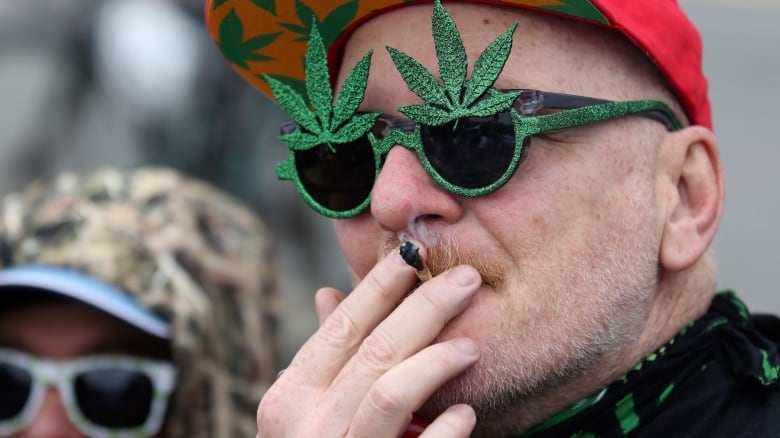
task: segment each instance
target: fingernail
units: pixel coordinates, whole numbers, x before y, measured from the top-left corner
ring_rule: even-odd
[[[477,276],[477,274],[474,269],[468,266],[459,266],[454,268],[447,273],[447,279],[453,284],[462,287],[468,286],[474,282]]]
[[[453,341],[455,347],[465,354],[472,356],[478,355],[480,351],[476,343],[472,340],[468,338],[458,338]]]
[[[464,423],[468,427],[473,427],[476,423],[476,416],[474,410],[470,406],[463,404],[458,404],[460,405],[455,405],[447,410],[451,412],[459,417]]]

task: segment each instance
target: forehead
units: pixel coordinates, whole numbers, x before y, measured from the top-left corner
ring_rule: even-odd
[[[643,78],[650,79],[647,73],[649,61],[634,62],[638,51],[615,32],[608,29],[555,16],[516,8],[478,4],[448,3],[445,7],[456,23],[464,44],[470,69],[486,47],[502,33],[517,23],[510,57],[495,85],[499,88],[529,88],[594,96],[617,100],[638,97],[638,84]],[[432,36],[431,23],[432,5],[415,5],[401,8],[381,14],[357,28],[346,43],[337,83],[341,85],[352,66],[369,50],[374,50],[365,106],[383,106],[383,102],[374,102],[380,96],[393,96],[394,100],[419,100],[407,89],[385,49],[388,45],[414,58],[438,77],[438,66]]]
[[[153,357],[160,357],[160,345],[165,343],[103,312],[85,304],[73,301],[54,300],[49,302],[42,302],[10,309],[0,313],[0,345],[18,349],[40,356],[54,358],[66,358],[89,354],[121,352]]]

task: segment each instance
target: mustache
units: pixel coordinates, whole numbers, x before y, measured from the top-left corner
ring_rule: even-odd
[[[463,250],[454,238],[444,238],[439,236],[431,246],[426,246],[426,256],[425,261],[432,275],[436,276],[447,270],[459,265],[469,265],[473,267],[480,273],[483,283],[498,291],[502,289],[506,281],[506,274],[508,270],[502,261],[488,254],[487,251]],[[399,247],[402,241],[395,236],[387,238],[383,246],[383,253],[387,254]]]

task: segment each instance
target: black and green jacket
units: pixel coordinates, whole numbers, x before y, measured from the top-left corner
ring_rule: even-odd
[[[694,437],[753,438],[780,437],[780,382],[777,375],[780,370],[780,320],[775,316],[750,314],[744,304],[729,290],[716,295],[707,313],[693,323],[615,382],[592,396],[573,405],[522,435],[521,438],[570,438],[657,437],[663,438]]]

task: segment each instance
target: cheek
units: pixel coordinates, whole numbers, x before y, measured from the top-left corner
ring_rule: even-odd
[[[586,157],[566,156],[561,153],[536,150],[536,156],[531,156],[503,188],[489,196],[468,201],[476,206],[470,209],[478,218],[481,224],[516,258],[515,262],[522,266],[532,262],[528,258],[544,258],[543,254],[555,252],[554,258],[565,257],[565,253],[580,250],[587,251],[585,247],[603,240],[605,234],[615,235],[632,228],[628,219],[636,214],[638,208],[646,208],[648,193],[642,193],[638,190],[642,185],[642,177],[631,171],[631,167],[610,166],[593,162]]]
[[[381,233],[376,227],[375,223],[370,219],[370,215],[364,214],[356,218],[343,220],[333,220],[333,225],[339,245],[352,272],[353,276],[357,276],[359,279],[364,277],[376,263],[379,255],[378,248],[380,247]]]
[[[474,206],[469,210],[477,217],[480,224],[511,254],[535,252],[544,247],[552,236],[559,235],[566,215],[570,214],[570,201],[566,199],[566,192],[561,185],[553,185],[544,181],[552,181],[533,169],[521,169],[503,188],[485,197],[465,200]]]

